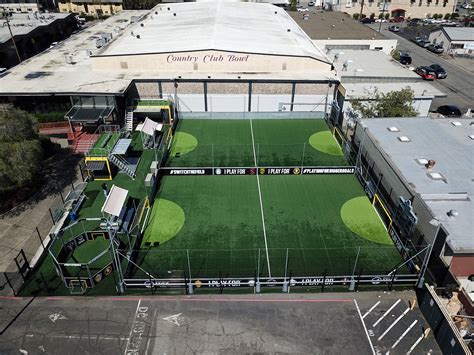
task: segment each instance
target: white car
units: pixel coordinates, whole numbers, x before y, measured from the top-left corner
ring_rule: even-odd
[[[307,12],[310,10],[307,8],[298,8],[297,11],[300,12]]]
[[[311,1],[308,3],[309,8],[310,7],[315,6],[315,2]]]
[[[388,21],[385,19],[376,19],[375,22],[378,23],[385,23]]]

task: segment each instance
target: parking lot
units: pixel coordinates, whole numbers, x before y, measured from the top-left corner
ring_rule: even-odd
[[[0,353],[35,354],[39,353],[64,354],[105,353],[109,354],[198,353],[273,353],[404,354],[408,353],[441,354],[431,333],[424,337],[427,326],[418,308],[410,309],[409,304],[415,293],[408,292],[384,292],[304,294],[218,295],[179,297],[169,296],[130,298],[123,297],[89,298],[81,297],[28,299],[4,297],[0,299],[0,325],[3,334],[0,338]]]
[[[427,36],[434,27],[421,26],[413,27],[407,27],[406,23],[396,24],[400,26],[400,32],[395,33],[388,30],[390,23],[382,23],[381,31],[384,36],[390,39],[396,39],[398,42],[398,50],[409,53],[413,60],[411,67],[424,66],[434,64],[439,64],[447,71],[448,75],[446,79],[437,80],[429,83],[448,95],[444,98],[434,98],[431,108],[434,109],[442,105],[455,105],[459,107],[462,113],[466,112],[468,108],[473,108],[474,96],[474,69],[473,60],[452,58],[445,55],[441,55],[435,54],[417,45],[411,41],[411,38]],[[373,23],[368,26],[378,31],[380,23]]]

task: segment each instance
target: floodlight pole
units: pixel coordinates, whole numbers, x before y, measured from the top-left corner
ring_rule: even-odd
[[[7,13],[5,10],[6,9],[2,7],[3,16],[4,16],[10,35],[18,60],[18,64],[22,62],[17,46],[11,29]]]

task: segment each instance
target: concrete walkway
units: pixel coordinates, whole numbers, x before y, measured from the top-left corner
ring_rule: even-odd
[[[62,191],[64,198],[72,188],[71,181],[76,184],[82,180],[78,167],[79,156],[68,154],[64,152],[55,155],[44,162],[40,172],[39,176],[43,176],[45,182],[39,191],[27,201],[0,216],[0,272],[16,272],[17,268],[13,260],[17,255],[23,248],[29,261],[33,257],[36,251],[41,244],[36,228],[44,239],[53,225],[52,219],[49,211],[61,205],[62,201],[59,192]]]

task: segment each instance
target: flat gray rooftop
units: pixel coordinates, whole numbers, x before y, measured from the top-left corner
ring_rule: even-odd
[[[375,92],[382,93],[387,93],[408,87],[414,92],[414,97],[419,99],[423,98],[446,97],[446,95],[432,85],[423,81],[419,81],[415,82],[410,82],[402,83],[398,82],[386,83],[373,83],[369,82],[357,83],[344,83],[343,85],[346,90],[346,99],[366,98],[372,96]]]
[[[224,2],[189,2],[181,3],[158,5],[152,9],[148,15],[94,55],[102,56],[128,55],[208,50],[221,50],[235,52],[277,55],[306,56],[328,63],[328,58],[310,39],[283,9],[266,3]],[[139,35],[140,39],[135,38]]]
[[[18,36],[25,35],[39,27],[44,27],[48,26],[55,21],[59,19],[64,19],[72,14],[66,13],[48,13],[28,14],[14,13],[9,19],[11,29],[14,36]],[[3,43],[7,41],[11,38],[6,22],[6,20],[2,18],[0,21],[0,43]]]
[[[289,12],[290,15],[307,34],[312,39],[387,39],[382,34],[370,28],[351,18],[349,15],[342,12],[317,11],[311,7],[308,9],[316,11],[302,12]],[[307,21],[302,18],[305,13],[310,17]]]
[[[417,118],[366,119],[362,121],[368,130],[411,186],[421,197],[432,211],[434,215],[443,225],[449,234],[448,241],[452,249],[458,252],[474,252],[474,207],[473,203],[474,193],[474,124],[472,119],[435,119]],[[435,160],[437,164],[429,171],[415,160],[420,159]],[[436,180],[429,176],[429,172],[441,174],[442,179]],[[448,217],[447,212],[455,209],[458,213],[458,217]],[[409,142],[400,142],[398,136],[405,136],[409,138]],[[392,126],[399,128],[400,132],[391,132],[387,129]]]
[[[335,49],[328,52],[327,55],[332,62],[337,54],[338,57],[334,64],[342,82],[351,78],[375,78],[387,80],[387,82],[405,80],[422,82],[422,79],[415,73],[395,60],[390,56],[381,51],[373,50],[337,50]],[[344,64],[347,64],[347,70],[344,69]]]

